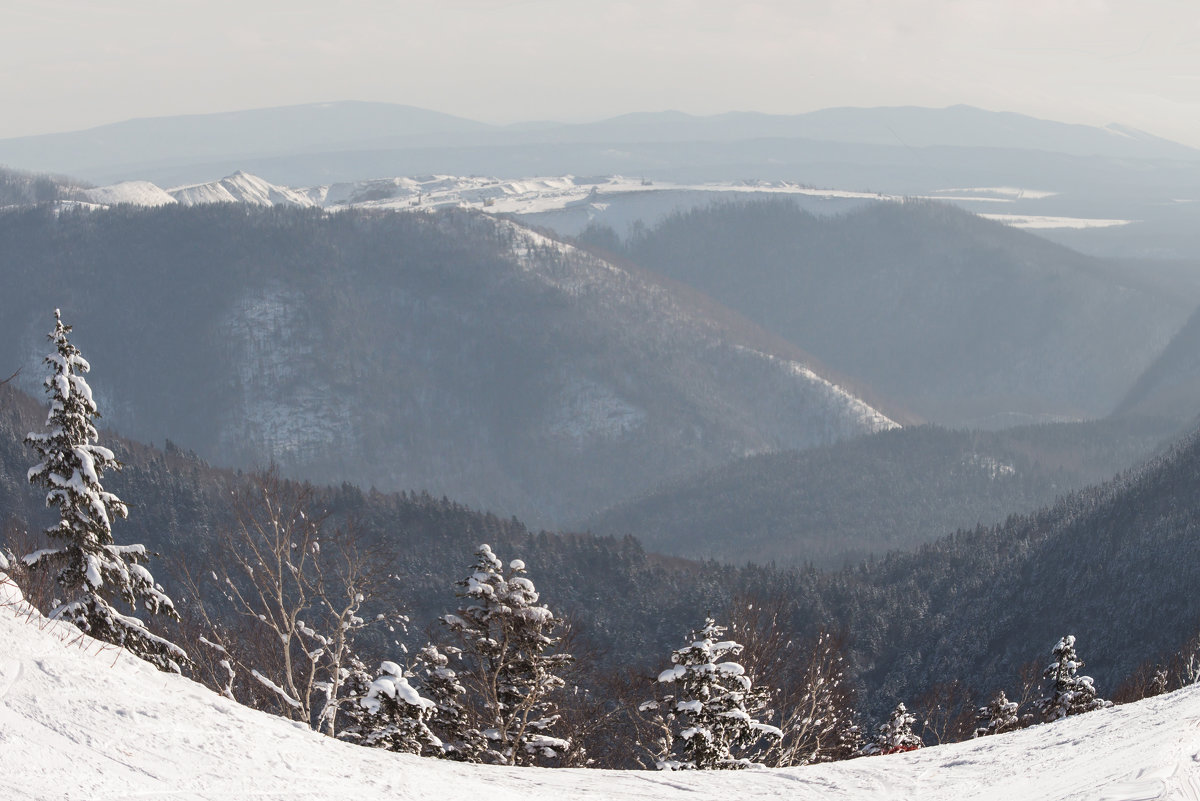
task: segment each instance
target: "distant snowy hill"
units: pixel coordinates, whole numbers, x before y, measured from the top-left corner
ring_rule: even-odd
[[[242,172],[238,172],[219,181],[210,183],[179,187],[170,190],[167,194],[181,205],[195,205],[209,203],[242,203],[259,206],[310,206],[315,205],[309,197],[302,193],[286,187],[277,186],[255,176]]]
[[[758,179],[908,196],[929,194],[956,187],[1025,187],[1055,193],[1051,199],[1013,198],[1005,209],[988,208],[988,201],[962,204],[974,211],[1010,214],[1021,225],[1051,224],[1050,235],[1092,253],[1137,256],[1195,256],[1200,250],[1194,213],[1200,179],[1200,151],[1115,123],[1106,127],[1069,124],[958,105],[949,107],[830,108],[792,116],[737,112],[702,117],[671,111],[632,114],[585,124],[538,123],[497,126],[412,107],[374,103],[343,102],[128,121],[82,131],[0,140],[0,166],[68,174],[99,184],[149,179],[162,188],[199,184],[242,170],[292,188],[361,182],[382,176],[489,175],[511,180],[533,175],[626,175],[685,185]],[[1080,232],[1073,220],[1137,221],[1132,225]]]
[[[184,678],[163,674],[121,651],[99,644],[66,624],[49,624],[27,605],[0,572],[0,724],[0,790],[7,801],[92,801],[105,798],[181,798],[210,801],[250,797],[272,801],[318,798],[400,801],[485,796],[496,801],[531,801],[581,797],[605,801],[712,798],[871,801],[882,799],[1034,801],[1142,801],[1146,799],[1195,799],[1200,792],[1200,687],[1013,733],[910,753],[795,769],[674,773],[488,767],[403,756],[336,742],[278,718],[240,706]]]
[[[513,214],[527,222],[573,237],[592,224],[609,226],[624,235],[636,225],[653,225],[667,214],[732,199],[788,197],[809,212],[820,214],[840,213],[874,202],[900,202],[900,195],[817,188],[790,181],[743,180],[682,183],[653,181],[618,175],[585,177],[570,175],[515,178],[439,175],[384,178],[301,187],[282,186],[240,170],[220,180],[163,189],[147,181],[124,182],[85,191],[79,198],[100,205],[128,204],[154,206],[175,201],[187,206],[211,203],[242,203],[261,206],[319,207],[335,211],[350,208],[402,211],[416,211],[447,207],[472,208],[495,214]],[[978,187],[940,189],[927,197],[963,207],[1018,228],[1047,229],[1092,229],[1128,225],[1130,220],[1039,214],[1038,202],[1055,197],[1054,191],[1008,187]]]

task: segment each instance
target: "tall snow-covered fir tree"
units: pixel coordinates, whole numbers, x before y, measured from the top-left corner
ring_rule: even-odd
[[[115,494],[105,491],[101,483],[105,470],[121,468],[112,451],[99,445],[94,420],[100,416],[84,375],[91,367],[67,337],[72,327],[64,324],[56,308],[54,329],[48,336],[56,349],[43,360],[51,371],[44,384],[51,403],[44,433],[30,433],[26,440],[41,460],[28,471],[29,482],[47,489],[46,506],[58,508],[60,520],[44,532],[60,544],[25,555],[22,560],[30,571],[49,571],[57,586],[57,596],[49,617],[69,621],[96,638],[124,648],[166,671],[179,672],[187,657],[181,648],[149,631],[142,620],[113,606],[118,599],[135,612],[140,604],[148,613],[178,618],[174,605],[142,563],[148,555],[143,545],[116,545],[111,532],[112,517],[127,518],[128,508]]]
[[[498,764],[523,765],[552,763],[570,744],[551,732],[559,718],[552,695],[565,684],[557,672],[573,659],[569,654],[555,651],[561,639],[556,633],[559,622],[547,606],[538,603],[539,597],[532,581],[525,576],[525,563],[513,559],[506,568],[486,543],[479,547],[471,575],[459,582],[459,596],[468,602],[455,614],[445,615],[441,620],[457,635],[467,667],[458,677],[468,690],[474,712],[487,745],[477,759]]]
[[[865,746],[862,753],[866,755],[884,755],[898,752],[915,750],[922,747],[922,740],[912,729],[916,716],[909,712],[903,703],[898,703],[887,721],[881,723],[873,740]]]
[[[783,735],[779,728],[758,721],[755,717],[765,712],[767,693],[763,688],[754,688],[742,665],[726,658],[741,653],[742,646],[735,641],[722,639],[727,628],[718,625],[710,616],[698,632],[692,632],[690,644],[672,653],[673,667],[664,670],[657,678],[658,684],[670,686],[671,691],[661,699],[643,704],[640,709],[655,712],[664,731],[670,731],[670,742],[665,742],[656,764],[663,770],[699,769],[737,769],[756,764],[765,743],[771,743]]]
[[[1043,719],[1049,722],[1111,706],[1111,702],[1098,698],[1092,677],[1077,675],[1077,670],[1085,665],[1075,651],[1075,635],[1066,635],[1052,649],[1053,660],[1043,672],[1043,679],[1049,683],[1046,696],[1041,699],[1039,706]]]

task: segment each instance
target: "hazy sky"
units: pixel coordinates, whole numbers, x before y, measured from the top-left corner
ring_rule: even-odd
[[[137,117],[209,112],[332,100],[369,100],[410,104],[491,122],[543,119],[582,121],[633,111],[676,109],[701,114],[735,110],[794,113],[832,106],[967,104],[1073,122],[1100,124],[1117,121],[1200,147],[1200,4],[1195,0],[982,0],[638,0],[137,0],[2,0],[0,15],[0,137],[82,128]]]

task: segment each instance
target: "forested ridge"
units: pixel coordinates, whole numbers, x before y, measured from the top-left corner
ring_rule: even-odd
[[[940,682],[960,680],[981,694],[1012,684],[1021,665],[1041,657],[1047,643],[1071,631],[1088,647],[1090,671],[1103,686],[1113,687],[1145,660],[1169,657],[1200,629],[1200,603],[1189,590],[1200,545],[1195,533],[1200,515],[1192,488],[1200,477],[1200,439],[1190,435],[1167,452],[1107,483],[1071,493],[1052,506],[994,527],[960,531],[907,553],[895,553],[836,572],[668,559],[648,554],[635,539],[531,531],[518,521],[484,513],[422,493],[382,494],[345,485],[317,490],[314,498],[337,521],[352,521],[369,542],[378,545],[401,582],[397,594],[419,628],[450,605],[454,580],[481,541],[528,563],[546,602],[575,622],[609,665],[653,665],[706,610],[727,610],[734,597],[783,598],[787,629],[809,636],[822,627],[846,631],[853,681],[861,693],[863,708],[877,712],[898,698],[912,698]],[[172,446],[166,453],[122,440],[113,446],[127,467],[108,482],[132,507],[123,535],[165,555],[159,575],[172,582],[182,564],[202,569],[219,530],[233,524],[227,493],[245,478],[234,472],[214,470]],[[30,459],[20,440],[39,415],[34,402],[5,390],[0,432],[0,502],[13,515],[39,522],[38,499],[24,480]]]
[[[1137,464],[1183,430],[1174,420],[1133,417],[1075,423],[1047,423],[995,431],[951,430],[929,425],[892,430],[818,448],[753,456],[664,485],[580,522],[577,526],[601,533],[636,535],[649,549],[671,554],[726,561],[789,564],[809,563],[834,569],[894,550],[908,550],[963,528],[1002,523],[1010,515],[1035,511],[1067,493],[1107,479]]]

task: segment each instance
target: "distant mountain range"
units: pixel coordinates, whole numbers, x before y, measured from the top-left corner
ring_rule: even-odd
[[[136,119],[81,131],[0,140],[0,164],[31,170],[64,172],[95,180],[141,178],[164,168],[238,163],[257,170],[256,160],[339,153],[359,153],[448,148],[519,148],[616,143],[694,143],[786,139],[906,148],[953,147],[1039,150],[1074,156],[1200,161],[1200,151],[1117,124],[1103,128],[1046,121],[1014,113],[993,112],[962,105],[939,109],[915,107],[835,108],[794,115],[735,112],[703,117],[676,112],[636,113],[585,124],[544,123],[497,126],[410,106],[362,102],[335,102],[212,114]]]
[[[101,185],[146,180],[164,188],[210,183],[243,170],[276,185],[297,188],[368,182],[387,176],[491,176],[506,181],[538,176],[623,176],[680,184],[762,181],[894,195],[939,195],[975,212],[1130,222],[1118,228],[1046,231],[1049,237],[1091,254],[1160,258],[1199,256],[1200,151],[1115,124],[1104,128],[1066,124],[963,106],[943,108],[836,108],[789,116],[737,112],[706,117],[670,112],[632,114],[588,124],[537,123],[496,126],[408,106],[371,103],[340,102],[216,114],[134,120],[83,131],[0,140],[0,166],[69,175]],[[996,187],[1018,190],[1005,196],[977,190]],[[690,207],[686,197],[676,207]]]

